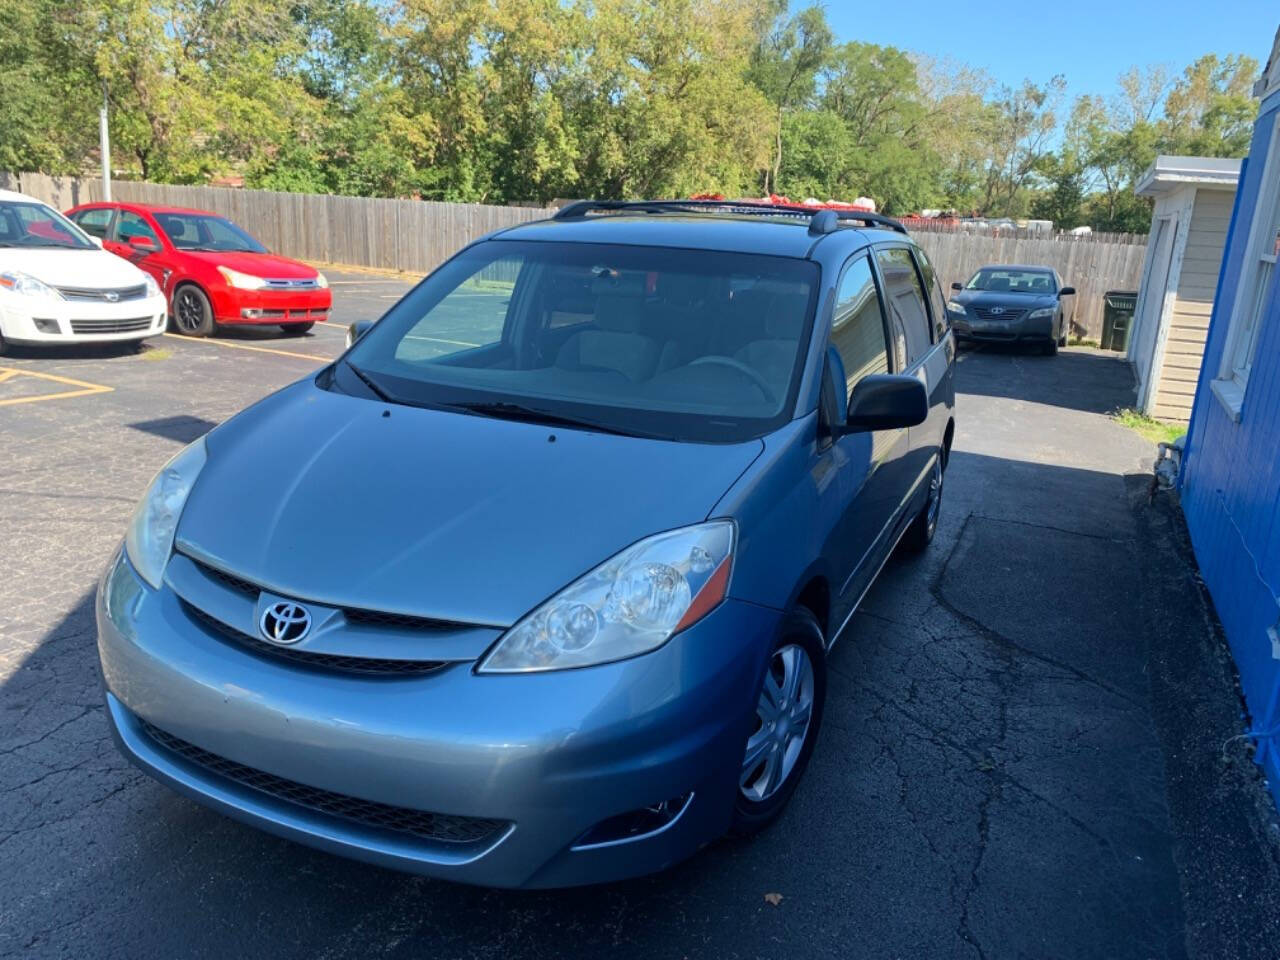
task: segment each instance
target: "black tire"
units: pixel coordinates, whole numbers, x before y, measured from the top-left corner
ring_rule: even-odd
[[[8,351],[8,347],[4,338],[2,334],[0,334],[0,356],[5,356]]]
[[[1057,339],[1050,339],[1042,348],[1044,355],[1049,356],[1054,356],[1057,354],[1059,345]]]
[[[935,536],[942,503],[945,473],[945,452],[940,450],[935,462],[929,485],[928,496],[925,503],[901,539],[901,549],[908,554],[920,554],[926,550]]]
[[[214,314],[208,297],[201,289],[193,284],[183,284],[174,291],[172,305],[172,317],[176,331],[186,336],[199,337],[209,337],[215,330]]]
[[[281,329],[286,336],[302,336],[308,333],[314,327],[314,322],[304,322],[302,323],[293,323],[281,325]]]
[[[808,720],[798,752],[780,782],[762,800],[749,797],[742,783],[750,771],[742,770],[735,794],[734,816],[729,831],[731,836],[743,837],[757,833],[777,818],[785,807],[803,776],[820,732],[827,684],[825,645],[822,630],[812,612],[804,608],[797,608],[784,621],[756,695],[757,704],[763,699],[766,682],[776,680],[778,663],[789,648],[798,648],[804,652],[811,668],[811,686],[808,692]],[[746,748],[765,727],[758,714],[756,724],[745,745],[742,766],[746,765]],[[799,705],[805,693],[800,687],[800,694],[795,697],[791,704]],[[788,748],[784,744],[779,751],[784,755]]]

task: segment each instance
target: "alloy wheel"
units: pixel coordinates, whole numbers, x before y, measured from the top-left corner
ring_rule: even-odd
[[[793,771],[802,752],[811,726],[815,686],[813,665],[806,650],[797,644],[788,644],[775,651],[766,672],[756,711],[757,727],[748,740],[740,777],[740,790],[748,800],[759,802],[769,799],[781,788]]]
[[[199,330],[204,320],[203,311],[203,306],[197,294],[187,289],[182,289],[176,296],[174,306],[174,313],[180,329],[185,332],[190,333]]]

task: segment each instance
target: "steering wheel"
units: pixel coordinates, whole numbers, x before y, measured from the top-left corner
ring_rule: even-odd
[[[690,362],[688,366],[707,364],[721,366],[734,370],[750,379],[755,386],[762,392],[766,401],[770,403],[777,403],[778,398],[769,384],[755,369],[740,361],[730,357],[718,355],[711,355],[698,358]]]

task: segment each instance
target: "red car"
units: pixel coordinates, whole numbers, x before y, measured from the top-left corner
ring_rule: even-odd
[[[301,335],[309,331],[315,322],[327,320],[332,303],[327,279],[313,267],[269,252],[264,246],[229,220],[215,213],[175,207],[120,203],[96,203],[76,206],[65,214],[86,232],[100,239],[104,248],[127,259],[152,275],[168,298],[170,315],[178,332],[192,336],[208,336],[221,324],[279,325],[287,334]]]

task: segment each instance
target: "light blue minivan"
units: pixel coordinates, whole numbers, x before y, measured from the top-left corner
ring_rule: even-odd
[[[935,533],[954,426],[954,345],[941,286],[926,257],[898,223],[872,214],[723,202],[575,203],[550,219],[501,231],[465,247],[359,335],[338,361],[259,402],[180,452],[152,481],[98,590],[99,647],[110,717],[121,751],[151,775],[236,819],[325,850],[435,877],[503,887],[550,887],[612,880],[662,869],[726,833],[751,833],[777,816],[797,787],[820,731],[829,650],[895,546],[922,551]]]

